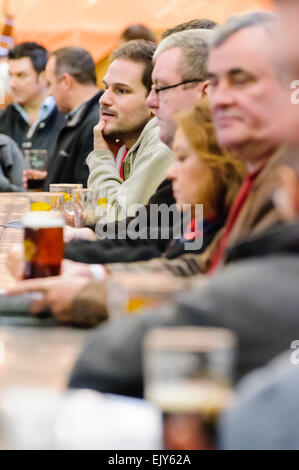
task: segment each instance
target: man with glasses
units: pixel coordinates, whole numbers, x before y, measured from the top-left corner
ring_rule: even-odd
[[[194,30],[181,33],[175,33],[169,36],[161,42],[154,54],[154,68],[152,76],[153,82],[152,90],[147,100],[147,104],[150,108],[154,109],[159,123],[161,140],[170,147],[172,146],[176,125],[173,118],[176,113],[182,110],[193,106],[197,98],[205,93],[208,85],[206,70],[206,65],[208,50],[208,43],[213,34],[210,30]]]

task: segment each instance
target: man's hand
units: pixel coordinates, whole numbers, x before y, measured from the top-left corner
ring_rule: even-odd
[[[19,280],[23,278],[24,270],[25,257],[24,253],[24,249],[23,245],[16,245],[8,249],[5,260],[6,267],[12,276],[15,280]]]
[[[93,240],[91,241],[97,240],[97,238],[94,231],[87,227],[80,228],[76,228],[65,225],[64,228],[64,239],[65,243],[69,243],[72,240],[78,239],[89,240]]]
[[[16,247],[10,248],[6,256],[6,266],[13,278],[17,281],[23,279],[24,269],[24,265],[25,261],[24,250],[23,246],[14,246]],[[93,278],[92,272],[91,272],[89,264],[81,263],[69,260],[63,260],[62,265],[61,272],[62,276],[68,277],[71,276],[80,277],[84,277],[88,280]]]
[[[42,171],[31,169],[25,169],[23,172],[23,184],[26,189],[28,188],[28,181],[29,179],[38,180],[42,180],[46,179],[47,175],[47,171]]]
[[[61,276],[52,277],[37,279],[32,279],[18,282],[14,287],[7,290],[5,295],[13,295],[31,292],[40,292],[43,294],[43,298],[34,302],[31,306],[30,310],[33,315],[47,308],[51,310],[56,319],[62,322],[68,322],[72,321],[72,310],[71,308],[75,298],[79,292],[89,281],[87,278],[76,277],[71,279]]]
[[[93,130],[94,132],[94,149],[95,151],[100,150],[110,150],[113,154],[115,157],[117,154],[118,150],[122,147],[123,143],[118,139],[112,138],[108,136],[104,136],[103,132],[105,127],[106,122],[102,119],[100,117],[99,123],[95,126]]]
[[[87,279],[93,279],[93,275],[91,270],[90,268],[90,264],[77,262],[70,260],[64,259],[62,263],[62,275],[69,278],[71,276],[80,277],[84,277]]]

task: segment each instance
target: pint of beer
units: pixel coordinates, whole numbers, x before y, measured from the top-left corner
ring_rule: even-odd
[[[56,211],[42,212],[34,211],[26,214],[23,219],[24,231],[24,246],[25,256],[24,279],[59,275],[64,252],[63,228],[64,220],[60,212]]]
[[[206,450],[216,447],[217,425],[219,414],[230,404],[232,397],[230,386],[232,378],[233,356],[235,337],[229,330],[212,328],[188,327],[179,327],[175,328],[164,328],[153,330],[147,335],[145,342],[145,359],[144,363],[145,389],[145,397],[161,410],[163,425],[163,448],[169,450]]]

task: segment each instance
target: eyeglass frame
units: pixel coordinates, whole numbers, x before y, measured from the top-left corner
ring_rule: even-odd
[[[153,91],[158,97],[160,92],[165,90],[174,88],[179,86],[182,85],[190,83],[201,82],[206,81],[202,79],[193,79],[191,80],[185,80],[177,84],[172,85],[158,88],[153,85],[152,84],[151,91]]]

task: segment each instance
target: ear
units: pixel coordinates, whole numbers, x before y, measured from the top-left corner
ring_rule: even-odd
[[[64,86],[65,90],[68,90],[73,87],[72,86],[74,81],[74,79],[71,75],[67,73],[63,73],[61,76],[60,80],[59,80],[62,84]]]
[[[279,175],[280,183],[274,194],[274,202],[278,210],[286,221],[291,222],[299,217],[299,186],[297,176],[293,169],[288,166],[281,166],[279,169]]]
[[[210,82],[209,80],[205,80],[204,82],[200,82],[199,84],[199,88],[201,96],[200,96],[201,98],[209,94]]]

